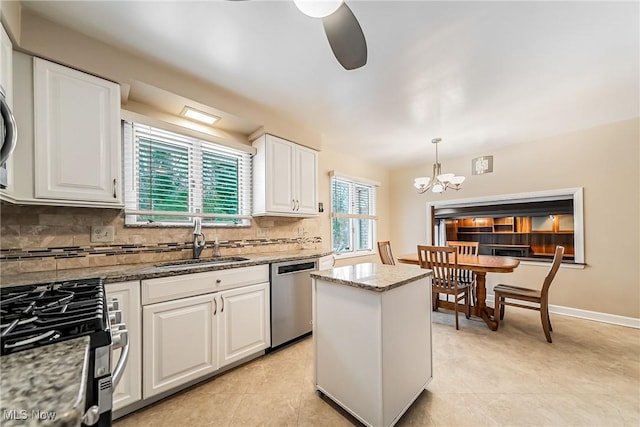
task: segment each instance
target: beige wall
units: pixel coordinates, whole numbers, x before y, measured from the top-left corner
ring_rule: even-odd
[[[640,317],[640,119],[634,119],[560,136],[485,152],[470,153],[462,158],[441,161],[444,170],[463,174],[468,177],[461,192],[450,192],[437,196],[431,194],[417,195],[412,185],[414,177],[430,173],[430,160],[426,158],[423,166],[392,171],[390,175],[391,193],[391,232],[394,248],[404,252],[414,252],[416,244],[425,242],[427,230],[425,225],[426,201],[469,198],[577,187],[584,187],[585,269],[561,268],[550,292],[550,303],[557,305],[636,318]],[[522,265],[511,275],[489,274],[487,280],[490,289],[495,283],[504,282],[539,287],[548,267]],[[471,177],[471,159],[482,155],[494,155],[494,173]]]

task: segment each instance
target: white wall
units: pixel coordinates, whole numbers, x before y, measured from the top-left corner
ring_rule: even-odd
[[[464,174],[468,178],[459,192],[449,191],[441,195],[426,194],[418,195],[412,186],[414,177],[429,174],[432,160],[426,159],[423,166],[391,171],[391,234],[394,247],[403,252],[414,252],[417,244],[426,241],[426,201],[437,197],[443,200],[538,191],[563,188],[584,187],[585,259],[587,266],[581,270],[562,268],[550,290],[550,304],[558,305],[636,318],[640,317],[640,119],[634,119],[560,136],[485,152],[470,153],[463,158],[441,160],[444,170]],[[489,274],[487,280],[489,288],[499,281],[528,286],[541,286],[547,267],[521,265],[513,274]],[[494,155],[494,173],[471,177],[471,159],[482,155]]]

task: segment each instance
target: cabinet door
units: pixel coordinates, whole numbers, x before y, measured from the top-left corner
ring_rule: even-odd
[[[121,205],[120,91],[119,85],[39,58],[34,58],[35,198],[75,201],[107,202]]]
[[[217,369],[217,360],[215,351],[216,325],[215,319],[218,309],[214,294],[210,294],[150,305],[143,307],[143,349],[145,357],[143,368],[143,397],[147,398],[213,372]]]
[[[296,197],[296,213],[307,214],[317,214],[317,153],[313,150],[302,147],[297,147],[295,152],[296,160],[295,164],[296,168],[296,173],[295,177],[296,189],[295,193]]]
[[[129,354],[127,364],[123,375],[113,394],[113,409],[117,410],[138,401],[142,398],[141,365],[141,320],[140,287],[139,280],[126,282],[109,284],[105,285],[106,289],[107,301],[117,300],[122,316],[122,322],[126,324],[129,342]],[[112,355],[112,372],[120,356],[121,349],[116,349]]]
[[[295,198],[293,192],[294,188],[293,179],[294,145],[288,141],[268,135],[266,136],[266,191],[267,195],[266,200],[266,210],[269,212],[277,212],[288,213],[293,211]]]
[[[218,294],[220,311],[220,315],[218,319],[218,331],[219,361],[221,367],[270,347],[270,314],[269,283],[263,283],[221,292]]]

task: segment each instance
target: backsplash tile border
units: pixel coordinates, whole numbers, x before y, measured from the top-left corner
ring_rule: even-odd
[[[63,258],[84,257],[94,255],[112,256],[147,253],[157,253],[180,252],[187,250],[192,250],[193,242],[164,242],[156,244],[122,244],[98,246],[99,245],[83,246],[55,247],[44,249],[25,250],[20,248],[8,249],[0,249],[0,263],[37,259],[52,258],[58,259]],[[322,239],[319,235],[315,237],[263,239],[228,240],[219,242],[221,250],[228,249],[240,249],[264,246],[285,245],[297,244],[301,246],[318,245],[322,243]],[[207,249],[212,248],[212,244],[207,244]]]

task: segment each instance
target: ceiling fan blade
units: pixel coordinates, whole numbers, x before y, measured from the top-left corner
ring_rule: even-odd
[[[365,38],[360,25],[350,8],[343,2],[341,6],[333,13],[327,16],[322,19],[325,32],[332,50],[337,60],[345,69],[350,70],[356,69],[365,65],[367,61],[367,46]]]

